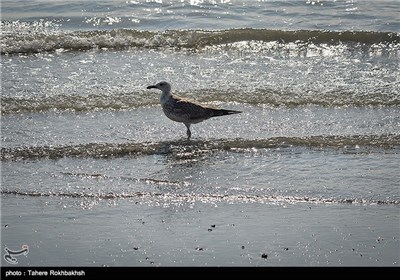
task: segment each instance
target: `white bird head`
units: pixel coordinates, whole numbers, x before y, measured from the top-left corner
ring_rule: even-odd
[[[155,85],[148,86],[147,89],[150,89],[154,88],[159,89],[164,93],[169,93],[171,89],[171,85],[167,82],[163,81],[161,82],[160,82]]]

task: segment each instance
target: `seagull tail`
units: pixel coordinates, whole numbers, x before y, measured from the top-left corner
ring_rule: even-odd
[[[213,117],[220,116],[235,114],[242,113],[241,111],[232,110],[220,109],[217,109],[213,110],[214,115],[213,116]]]

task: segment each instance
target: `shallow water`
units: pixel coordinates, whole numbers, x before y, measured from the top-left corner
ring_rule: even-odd
[[[397,160],[397,151],[387,151],[377,148],[359,151],[355,147],[346,152],[339,148],[278,147],[274,148],[235,148],[243,143],[226,143],[228,148],[205,142],[195,142],[194,144],[168,143],[151,149],[154,154],[134,156],[127,154],[121,157],[100,159],[96,158],[65,158],[7,162],[3,164],[3,194],[55,198],[70,197],[81,198],[95,203],[100,199],[142,198],[150,203],[172,204],[190,201],[202,201],[212,203],[223,201],[238,202],[280,203],[284,202],[339,203],[352,203],[370,205],[380,204],[399,205],[398,179],[392,175],[398,171]],[[36,170],[31,175],[28,170]]]

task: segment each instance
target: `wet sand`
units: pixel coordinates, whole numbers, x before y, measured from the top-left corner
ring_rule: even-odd
[[[387,266],[399,266],[399,207],[391,205],[318,204],[310,203],[226,203],[183,202],[179,205],[163,205],[161,201],[150,202],[145,199],[79,200],[67,198],[31,197],[7,195],[2,197],[2,217],[1,228],[3,246],[16,250],[25,244],[29,246],[29,254],[17,256],[19,266],[74,266],[78,267],[97,266],[147,266],[197,266]],[[74,206],[72,204],[91,205],[86,209]],[[12,266],[2,258],[2,266]]]

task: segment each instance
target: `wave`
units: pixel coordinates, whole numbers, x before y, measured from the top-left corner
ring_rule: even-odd
[[[73,111],[80,112],[85,111],[108,110],[117,110],[132,109],[159,104],[159,100],[157,98],[149,99],[148,91],[147,93],[118,93],[110,95],[90,94],[85,96],[76,94],[66,95],[62,94],[50,96],[24,97],[1,97],[1,114],[26,113],[35,112],[58,111]]]
[[[215,30],[183,30],[149,31],[130,29],[99,30],[81,31],[66,31],[46,26],[46,22],[25,23],[17,21],[2,21],[1,54],[29,54],[47,52],[82,51],[96,49],[104,49],[123,50],[135,48],[156,49],[166,49],[198,51],[205,50],[209,47],[218,46],[231,46],[235,49],[235,43],[242,42],[252,42],[275,43],[262,46],[275,51],[282,48],[287,52],[287,44],[302,51],[309,46],[322,45],[337,45],[350,44],[352,49],[356,48],[362,50],[379,49],[398,52],[400,47],[400,33],[363,31],[346,31],[342,32],[330,31],[306,30],[291,31],[247,28],[241,29]]]
[[[389,94],[382,92],[370,91],[366,93],[361,93],[344,92],[340,90],[328,93],[316,92],[313,94],[297,92],[285,92],[266,89],[249,92],[232,91],[228,92],[202,89],[200,94],[193,93],[198,101],[203,103],[224,102],[229,103],[234,102],[239,104],[260,105],[295,107],[312,105],[326,107],[339,107],[343,106],[360,107],[364,106],[381,107],[385,107],[400,106],[400,97],[396,94]],[[82,95],[72,94],[68,95],[62,94],[28,97],[18,97],[4,96],[0,97],[1,106],[0,113],[5,114],[25,113],[55,111],[68,111],[81,112],[101,110],[127,110],[159,105],[158,95],[150,95],[145,91],[138,91],[136,92],[126,92],[107,94],[96,94]]]
[[[61,197],[103,200],[120,199],[146,199],[146,201],[153,200],[162,200],[163,203],[176,204],[180,204],[183,202],[188,202],[193,203],[194,201],[212,203],[222,202],[237,203],[285,203],[302,203],[325,204],[344,204],[367,205],[400,205],[400,200],[379,200],[359,198],[328,198],[301,196],[282,195],[262,194],[205,194],[181,193],[141,192],[115,193],[112,192],[104,193],[71,192],[53,191],[44,192],[12,190],[2,189],[1,192],[2,195],[11,195],[33,197]]]
[[[149,184],[163,185],[176,186],[184,187],[192,185],[191,184],[191,183],[184,181],[183,182],[177,181],[165,180],[149,178],[135,178],[123,176],[115,177],[97,173],[93,174],[88,173],[64,172],[59,172],[63,175],[68,176],[79,177],[97,179],[115,179],[119,180],[128,181],[139,182]]]
[[[65,157],[90,158],[111,158],[153,155],[162,155],[172,157],[178,159],[193,159],[203,157],[219,151],[225,151],[241,153],[246,152],[256,152],[266,149],[289,148],[299,147],[315,149],[325,149],[329,148],[340,149],[345,153],[368,153],[372,149],[393,149],[397,150],[400,146],[400,135],[392,134],[385,135],[363,135],[341,136],[322,136],[294,137],[276,137],[265,139],[225,139],[182,141],[174,141],[139,143],[92,143],[75,145],[55,146],[33,146],[27,147],[1,148],[1,161],[19,160],[58,159]]]

